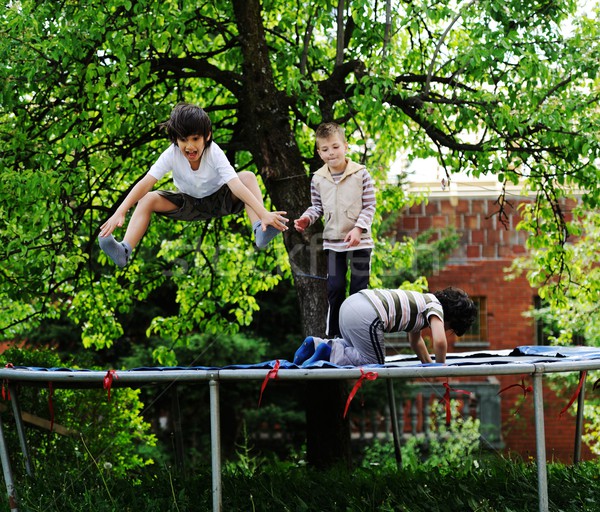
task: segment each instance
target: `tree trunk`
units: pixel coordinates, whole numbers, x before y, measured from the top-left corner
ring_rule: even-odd
[[[349,420],[342,417],[348,393],[345,381],[334,380],[308,381],[306,388],[307,392],[306,410],[307,430],[307,461],[310,465],[322,469],[326,469],[336,465],[342,465],[351,468],[351,442]]]
[[[290,222],[299,217],[310,203],[310,179],[304,167],[301,154],[290,126],[287,103],[274,84],[262,20],[260,2],[256,0],[233,0],[233,6],[239,32],[244,62],[243,67],[244,79],[247,86],[243,88],[243,98],[239,98],[240,131],[239,136],[251,142],[252,153],[272,203],[277,210],[287,211]],[[341,462],[349,464],[350,459],[348,422],[342,419],[345,398],[340,383],[322,382],[311,382],[307,387],[307,445],[309,462],[319,467],[327,467]],[[328,305],[326,293],[326,265],[319,234],[321,230],[319,225],[314,225],[301,236],[292,226],[284,235],[284,240],[291,264],[305,334],[322,336],[325,330],[325,318]]]

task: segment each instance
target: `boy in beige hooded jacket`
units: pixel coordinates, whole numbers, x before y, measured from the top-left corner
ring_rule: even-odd
[[[293,225],[300,233],[322,216],[324,221],[323,248],[328,254],[328,268],[327,285],[329,308],[327,319],[327,335],[332,338],[340,335],[339,318],[339,310],[346,297],[348,266],[350,270],[350,295],[368,287],[370,274],[371,253],[374,245],[371,233],[371,226],[375,211],[375,192],[371,178],[364,165],[355,163],[346,157],[348,146],[343,128],[335,123],[323,123],[316,129],[316,140],[317,152],[325,164],[313,176],[311,183],[311,205]]]

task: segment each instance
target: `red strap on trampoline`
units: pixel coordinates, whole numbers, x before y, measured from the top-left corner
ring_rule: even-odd
[[[345,408],[343,416],[345,419],[350,404],[356,394],[362,385],[365,379],[368,380],[374,380],[378,378],[378,373],[374,372],[365,372],[361,367],[361,375],[355,384],[348,397]]]
[[[107,392],[108,401],[110,401],[111,397],[111,389],[113,381],[113,379],[118,379],[118,374],[117,376],[116,370],[110,370],[109,369],[103,380],[103,388],[108,391]]]
[[[522,389],[523,393],[523,397],[526,397],[528,393],[532,393],[533,389],[532,385],[526,386],[524,382],[524,378],[521,379],[521,384],[513,384],[506,387],[500,390],[497,394],[498,395],[507,390],[514,387],[518,387]],[[513,414],[513,417],[517,415],[520,408],[517,408]]]
[[[445,392],[443,397],[441,401],[443,401],[445,405],[446,419],[446,426],[449,426],[451,422],[451,412],[450,391],[457,393],[465,394],[470,396],[471,392],[466,390],[456,389],[450,387],[447,380],[444,384]]]
[[[522,389],[523,391],[523,395],[524,397],[529,393],[533,391],[533,387],[530,385],[525,387],[524,378],[521,379],[521,384],[513,384],[506,387],[500,390],[497,394],[498,395],[509,389],[514,387],[518,387]]]
[[[3,400],[9,400],[9,402],[11,398],[10,396],[10,392],[8,388],[8,383],[7,379],[4,379],[2,384],[1,395]]]
[[[276,379],[277,377],[278,371],[280,367],[280,361],[276,360],[274,367],[274,368],[269,371],[266,376],[261,386],[260,394],[259,399],[258,406],[260,407],[262,399],[263,393],[266,387],[269,380],[272,379]]]
[[[585,381],[587,375],[587,371],[582,371],[581,374],[578,386],[577,387],[575,392],[566,406],[560,411],[559,416],[560,417],[562,417],[564,413],[568,410],[575,400],[579,395],[581,391],[583,384]]]
[[[8,379],[3,379],[2,385],[1,394],[3,400],[11,400],[10,393],[10,391],[8,387]],[[11,363],[7,363],[4,368],[14,368],[14,365]]]
[[[48,382],[49,392],[48,402],[50,417],[50,432],[54,431],[53,430],[54,419],[53,398],[54,390],[52,382]]]

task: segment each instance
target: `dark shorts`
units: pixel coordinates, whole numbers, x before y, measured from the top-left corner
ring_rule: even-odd
[[[244,203],[240,200],[234,197],[227,185],[223,185],[218,191],[209,196],[202,198],[196,198],[187,194],[175,191],[157,190],[160,195],[176,205],[177,209],[169,212],[158,212],[156,213],[173,219],[189,221],[205,220],[240,213],[244,208]]]

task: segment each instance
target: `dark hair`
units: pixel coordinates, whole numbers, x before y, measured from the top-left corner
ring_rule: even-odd
[[[205,147],[208,147],[212,139],[212,127],[210,119],[206,112],[201,108],[195,105],[187,103],[179,103],[174,107],[168,120],[160,125],[165,129],[170,140],[176,144],[178,139],[184,139],[192,135],[198,135],[203,137],[205,141]]]
[[[463,290],[451,286],[440,291],[432,292],[442,305],[444,312],[444,321],[455,334],[460,337],[472,326],[477,317],[478,311],[475,304]]]

